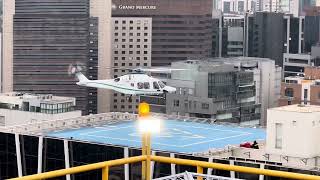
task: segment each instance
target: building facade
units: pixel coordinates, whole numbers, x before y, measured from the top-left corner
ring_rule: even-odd
[[[253,57],[269,58],[275,60],[276,65],[282,66],[283,59],[284,45],[285,33],[284,18],[284,14],[282,13],[258,12],[256,12],[253,16],[249,17],[248,38],[248,56]]]
[[[284,53],[283,68],[283,77],[296,76],[304,76],[305,72],[305,67],[313,66],[314,64],[314,60],[310,54],[296,54]]]
[[[8,69],[7,73],[3,74],[3,79],[4,93],[11,90],[44,94],[49,93],[62,96],[77,96],[77,109],[82,110],[84,114],[97,113],[99,108],[98,103],[105,104],[106,98],[106,94],[101,94],[95,89],[78,87],[75,83],[74,77],[68,76],[68,66],[71,64],[80,64],[86,68],[82,69],[89,79],[107,78],[105,67],[110,66],[110,42],[106,40],[111,36],[100,32],[108,30],[107,28],[110,23],[110,10],[99,14],[99,8],[108,7],[103,1],[98,1],[92,2],[88,0],[84,0],[74,1],[70,0],[64,1],[50,1],[46,0],[39,2],[34,0],[20,1],[11,1],[5,0],[4,5],[9,9],[8,12],[4,12],[6,24],[4,31],[6,30],[4,47],[5,51],[4,56],[3,69]],[[108,111],[104,105],[101,105],[101,109]],[[103,48],[103,52],[98,51]],[[102,22],[101,18],[105,18]]]
[[[282,82],[281,87],[281,96],[279,100],[279,105],[282,106],[294,104],[316,105],[320,105],[320,71],[318,67],[305,67],[304,72],[304,77],[286,77],[284,82]]]
[[[194,58],[207,57],[211,56],[212,46],[212,0],[173,0],[155,1],[157,0],[148,1],[138,0],[140,1],[116,0],[113,3],[112,17],[152,17],[152,66],[157,66],[170,65],[171,62],[183,60],[190,58]]]
[[[134,17],[112,17],[112,30],[113,28],[112,37],[112,53],[113,67],[112,71],[115,78],[130,72],[130,68],[131,69],[142,67],[146,68],[151,66],[151,59],[152,37],[152,18]],[[114,92],[113,95],[111,107],[112,111],[117,112],[136,112],[139,101],[138,96],[134,96],[129,100],[125,95],[120,93]]]

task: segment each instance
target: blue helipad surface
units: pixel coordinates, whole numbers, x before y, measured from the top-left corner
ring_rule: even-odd
[[[264,129],[254,128],[230,127],[232,126],[205,124],[203,123],[187,122],[171,120],[162,121],[161,133],[152,135],[152,149],[167,151],[186,153],[201,152],[216,148],[223,148],[228,145],[238,145],[244,142],[265,139],[266,133]],[[83,128],[49,133],[48,136],[63,138],[72,138],[77,140],[81,140],[100,143],[126,146],[133,147],[141,147],[141,137],[137,130],[137,123],[132,121],[130,122],[124,122],[96,127]]]

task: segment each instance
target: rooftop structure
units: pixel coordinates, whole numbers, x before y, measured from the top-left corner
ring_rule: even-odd
[[[320,147],[318,143],[318,138],[320,134],[320,123],[319,119],[320,115],[320,106],[306,105],[296,105],[274,108],[268,110],[267,138],[266,148],[266,152],[272,154],[278,154],[284,156],[289,156],[293,157],[306,158],[313,162],[320,155],[319,153]]]
[[[76,106],[76,98],[68,97],[54,96],[51,94],[42,95],[38,94],[21,93],[17,92],[8,93],[0,94],[0,126],[10,126],[15,125],[35,122],[37,121],[54,120],[62,118],[68,118],[77,117],[81,116],[81,111],[77,111],[73,108]]]

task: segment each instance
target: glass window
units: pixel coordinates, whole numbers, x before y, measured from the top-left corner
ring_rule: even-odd
[[[174,107],[179,107],[179,100],[174,100]]]
[[[285,96],[288,97],[293,97],[294,94],[293,89],[294,88],[286,88],[285,91]]]
[[[202,109],[209,109],[209,104],[205,103],[202,103]]]
[[[137,84],[138,89],[143,89],[143,83],[139,82]]]
[[[163,82],[159,81],[158,82],[159,86],[162,88],[166,87],[165,86]]]
[[[144,88],[146,89],[150,89],[150,85],[149,82],[144,82]]]
[[[153,82],[153,88],[155,89],[159,89],[159,86],[157,82]]]

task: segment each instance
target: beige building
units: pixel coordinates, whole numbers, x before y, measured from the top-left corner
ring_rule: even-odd
[[[151,67],[151,57],[152,35],[152,18],[136,17],[112,17],[112,50],[113,72],[114,78],[127,74],[132,69],[142,67]],[[112,107],[111,106],[112,111],[121,112],[136,112],[139,101],[138,96],[134,96],[130,99],[122,93],[113,92],[113,98],[111,103]]]

